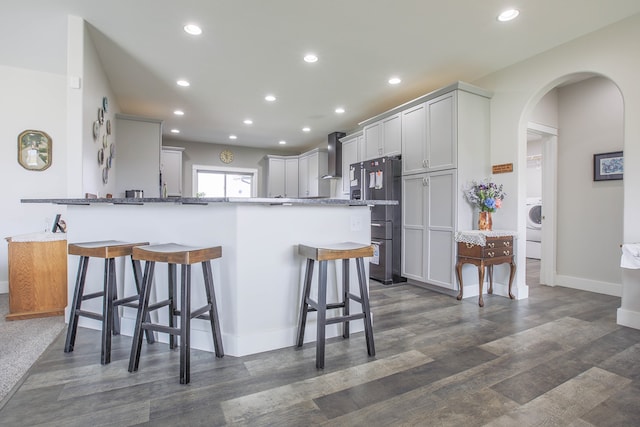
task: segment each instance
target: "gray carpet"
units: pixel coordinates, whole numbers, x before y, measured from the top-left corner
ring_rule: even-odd
[[[2,401],[44,351],[49,346],[65,327],[64,317],[60,316],[22,320],[6,321],[5,317],[9,312],[9,299],[8,294],[0,294],[0,367],[0,403],[2,408]]]

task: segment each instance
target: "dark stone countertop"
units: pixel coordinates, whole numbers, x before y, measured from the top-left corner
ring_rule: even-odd
[[[385,205],[398,205],[398,201],[368,200],[357,200],[326,198],[237,198],[230,197],[214,198],[173,197],[165,198],[62,198],[40,199],[21,199],[21,203],[48,203],[66,205],[83,205],[102,204],[125,205],[138,205],[164,203],[188,205],[205,205],[222,203],[245,204],[274,205],[296,205],[319,206],[362,206]]]

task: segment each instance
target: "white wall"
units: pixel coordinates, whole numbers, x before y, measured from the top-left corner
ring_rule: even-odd
[[[557,274],[570,281],[572,277],[584,278],[605,283],[621,284],[620,254],[619,246],[622,242],[623,200],[623,181],[593,182],[593,154],[623,150],[623,104],[620,91],[610,80],[600,77],[596,77],[559,88],[558,95],[559,136],[558,143],[557,224]]]
[[[472,83],[494,92],[491,103],[492,113],[491,164],[514,162],[516,172],[512,175],[503,174],[498,177],[511,197],[519,199],[505,204],[501,218],[505,218],[507,228],[516,228],[521,236],[525,235],[526,220],[525,213],[526,181],[526,127],[531,112],[543,95],[559,84],[568,80],[572,74],[586,72],[600,74],[612,80],[619,88],[624,100],[624,142],[625,160],[623,242],[640,242],[640,223],[637,219],[640,211],[640,186],[634,184],[640,181],[640,126],[640,81],[637,76],[640,69],[640,55],[635,54],[640,50],[640,15],[635,15],[616,24],[577,39],[480,79]],[[622,307],[639,314],[638,321],[640,325],[640,294],[623,294]],[[518,239],[518,264],[525,265],[525,238]],[[517,274],[518,287],[525,287],[525,270],[520,268]],[[584,246],[579,251],[586,251]]]
[[[0,180],[2,184],[2,208],[0,212],[0,237],[7,237],[44,230],[46,224],[49,228],[56,213],[64,211],[63,207],[52,205],[29,205],[20,203],[21,198],[38,198],[65,197],[67,184],[66,175],[67,162],[65,93],[66,89],[66,76],[9,67],[0,66],[0,115],[2,122],[0,129]],[[42,130],[52,137],[52,165],[44,171],[28,171],[17,163],[17,139],[19,134],[26,129]],[[7,243],[3,241],[0,245],[0,293],[6,293],[8,289]]]

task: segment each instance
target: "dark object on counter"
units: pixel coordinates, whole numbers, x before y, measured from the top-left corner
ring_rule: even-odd
[[[143,190],[126,190],[125,193],[125,197],[128,198],[143,198]]]

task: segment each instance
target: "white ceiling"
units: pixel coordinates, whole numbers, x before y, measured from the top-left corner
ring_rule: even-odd
[[[66,74],[66,27],[68,14],[84,17],[116,98],[122,112],[165,120],[165,136],[171,128],[179,128],[181,133],[170,138],[255,147],[278,151],[278,140],[286,139],[288,149],[302,149],[320,144],[329,132],[353,130],[363,120],[457,80],[471,81],[639,12],[639,0],[245,0],[0,0],[0,64],[62,74]],[[521,10],[520,18],[508,23],[499,23],[495,16],[509,6]],[[184,24],[193,22],[203,27],[203,35],[195,39],[182,31]],[[310,51],[319,55],[318,63],[303,63],[302,56]],[[181,77],[192,82],[189,88],[178,88],[174,82]],[[390,86],[387,81],[393,74],[403,78],[399,86]],[[271,105],[263,99],[270,92],[279,98]],[[340,105],[347,110],[340,116],[333,112]],[[176,108],[186,112],[181,118],[172,114]],[[253,118],[253,126],[243,125],[244,118]],[[313,131],[303,134],[301,127],[309,126]],[[239,136],[235,142],[228,139],[230,133]]]

